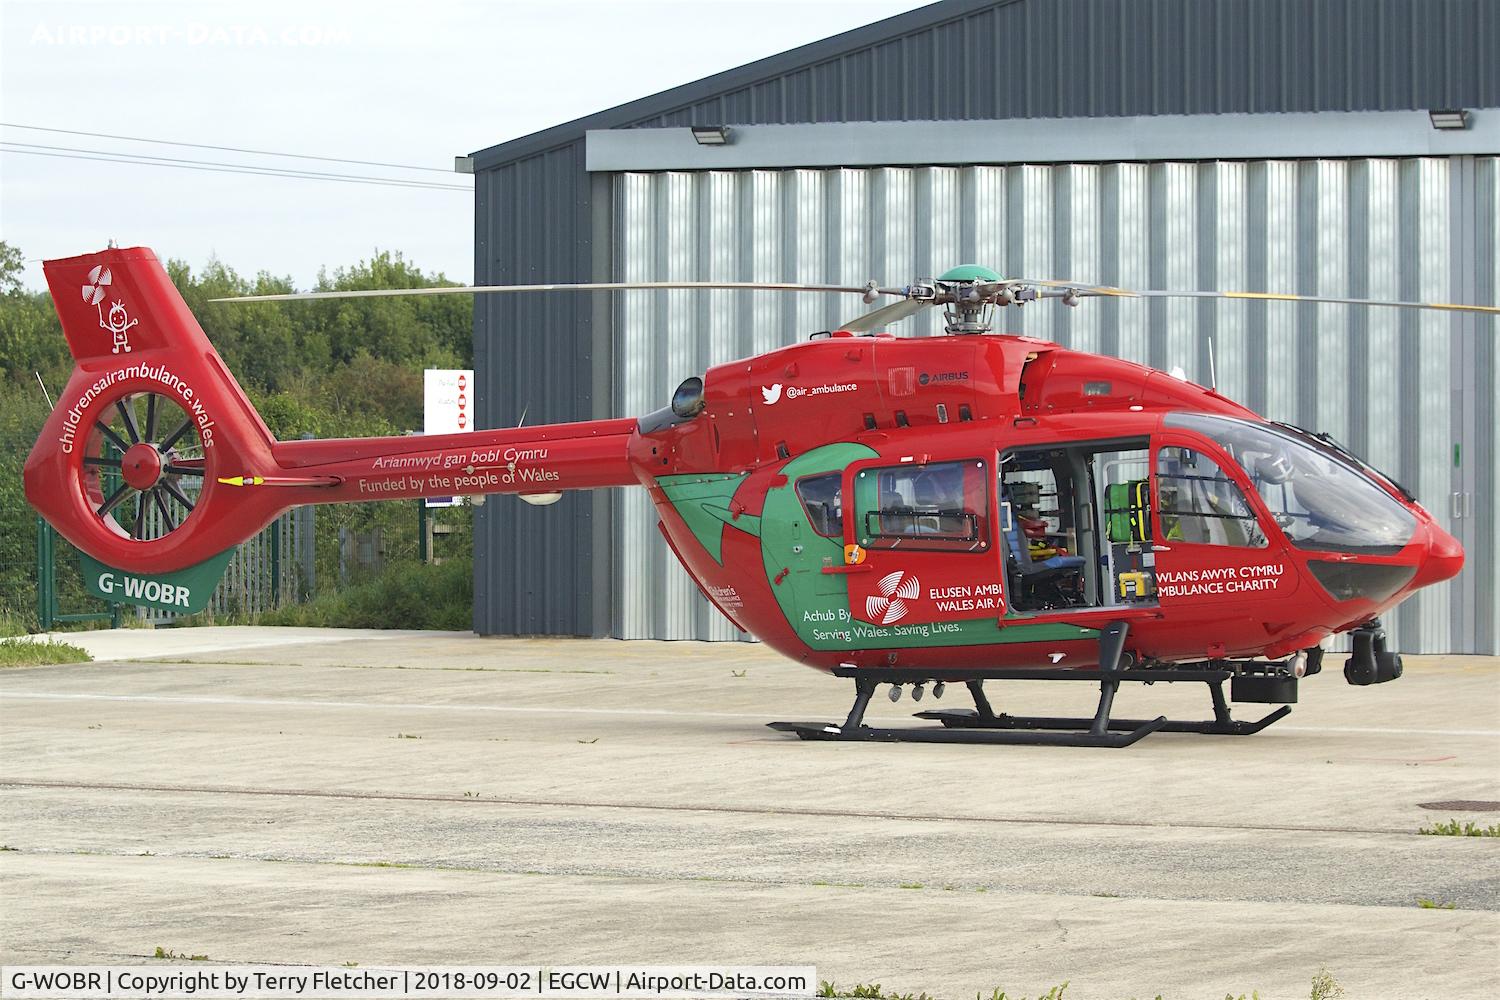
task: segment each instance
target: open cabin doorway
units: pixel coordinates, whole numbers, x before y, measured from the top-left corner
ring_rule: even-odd
[[[1155,557],[1153,549],[1153,509],[1147,437],[1097,442],[1056,444],[1007,450],[1001,454],[999,469],[1000,531],[1011,610],[1023,614],[1063,612],[1073,610],[1148,606],[1156,604]]]

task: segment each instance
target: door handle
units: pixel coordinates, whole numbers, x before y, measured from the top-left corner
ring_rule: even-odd
[[[1464,517],[1463,508],[1463,502],[1464,494],[1461,492],[1454,492],[1450,494],[1450,518],[1456,520]]]

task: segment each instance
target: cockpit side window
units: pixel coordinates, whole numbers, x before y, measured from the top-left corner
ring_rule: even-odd
[[[1192,449],[1180,447],[1162,447],[1158,452],[1157,471],[1160,537],[1166,541],[1177,540],[1189,543],[1243,547],[1266,547],[1267,540],[1241,490],[1210,457]]]
[[[1210,437],[1240,466],[1293,546],[1306,550],[1386,555],[1398,553],[1413,538],[1417,523],[1414,515],[1357,466],[1339,459],[1333,451],[1320,449],[1272,426],[1236,419],[1193,413],[1171,413],[1164,419],[1167,427],[1184,427]]]
[[[843,538],[842,498],[841,494],[842,474],[835,472],[827,474],[802,478],[796,482],[796,492],[803,505],[809,524],[817,534],[827,537]]]

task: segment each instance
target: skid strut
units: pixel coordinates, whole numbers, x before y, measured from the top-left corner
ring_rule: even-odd
[[[855,680],[856,697],[845,723],[773,722],[769,727],[809,740],[839,740],[1103,747],[1126,747],[1155,732],[1179,732],[1221,735],[1252,735],[1291,713],[1286,704],[1255,722],[1233,720],[1222,684],[1234,675],[1229,668],[1121,669],[1129,623],[1117,622],[1107,627],[1100,636],[1099,670],[988,670],[980,668],[836,668],[834,674]],[[1098,705],[1092,718],[1018,716],[994,711],[983,688],[985,679],[1032,679],[1097,681],[1101,687]],[[915,717],[941,722],[943,728],[881,728],[862,724],[870,700],[879,684],[918,684],[939,677],[948,681],[964,681],[976,704],[973,710],[920,711]],[[1150,720],[1112,719],[1113,699],[1122,681],[1202,682],[1209,686],[1215,718],[1204,721],[1174,721],[1162,716]]]

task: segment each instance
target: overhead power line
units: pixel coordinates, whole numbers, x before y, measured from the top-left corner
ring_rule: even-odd
[[[261,155],[410,170],[437,172],[451,174],[451,170],[443,168],[302,154],[217,145],[166,140],[64,129],[0,122],[0,127],[72,135],[163,145],[177,146]]]
[[[0,141],[0,153],[41,156],[102,162],[260,176],[401,187],[420,190],[448,190],[472,193],[472,187],[460,184],[449,184],[362,175],[329,173],[226,163],[219,161],[206,161],[147,156],[103,150],[82,149]]]

